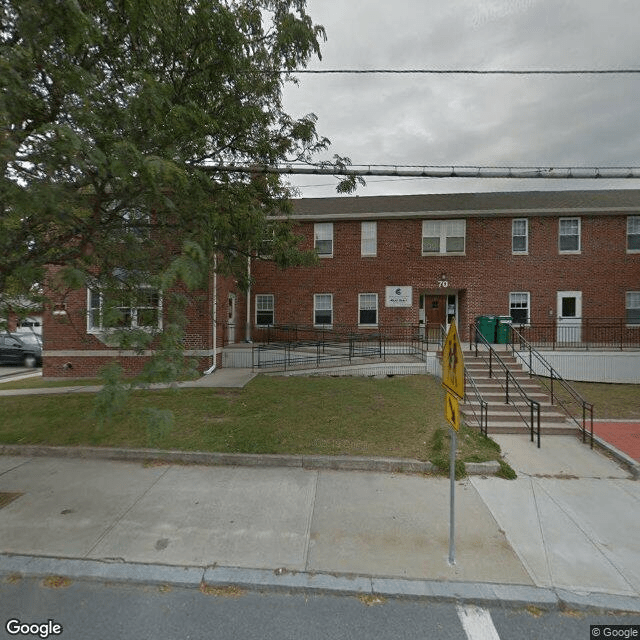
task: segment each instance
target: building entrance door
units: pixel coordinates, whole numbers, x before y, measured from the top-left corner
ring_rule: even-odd
[[[446,325],[447,321],[447,295],[425,295],[424,306],[427,326],[433,326]]]
[[[582,300],[582,293],[579,291],[557,291],[557,343],[581,343]]]
[[[230,293],[228,297],[228,343],[232,344],[235,343],[236,315],[236,296],[234,293]]]

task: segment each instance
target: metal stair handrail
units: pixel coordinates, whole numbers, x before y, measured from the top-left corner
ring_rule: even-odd
[[[537,447],[540,448],[541,435],[540,426],[540,403],[529,397],[497,352],[484,336],[477,330],[475,323],[471,323],[470,327],[469,342],[470,350],[473,350],[472,341],[475,335],[475,354],[478,358],[478,342],[482,344],[488,349],[489,357],[489,377],[493,378],[493,360],[496,360],[505,373],[505,386],[500,379],[496,378],[505,391],[505,404],[511,404],[515,408],[523,421],[527,424],[527,420],[522,414],[519,408],[515,402],[510,403],[509,396],[509,380],[511,379],[513,384],[520,395],[530,407],[530,420],[529,424],[530,428],[531,442],[534,442],[534,431],[537,435]]]
[[[557,406],[562,408],[565,413],[578,427],[582,431],[583,443],[586,443],[587,421],[587,414],[589,414],[590,426],[590,447],[593,448],[594,441],[593,426],[593,404],[586,401],[554,368],[524,337],[515,327],[511,327],[511,339],[509,343],[513,355],[522,361],[527,369],[530,377],[534,375],[540,380],[541,374],[534,374],[533,368],[533,357],[549,375],[541,375],[550,379],[549,387],[541,379],[540,382],[550,391],[551,403],[554,404],[554,394]],[[571,396],[576,404],[582,408],[582,422],[571,413],[569,409],[558,395],[554,393],[554,379]],[[518,339],[520,352],[515,349],[516,336]],[[529,352],[528,362],[522,352],[524,350]]]
[[[488,437],[488,402],[484,399],[473,378],[465,366],[464,370],[465,380],[465,393],[468,386],[470,386],[479,404],[480,416],[476,415],[475,407],[466,399],[467,406],[469,406],[475,418],[479,425],[481,433]]]

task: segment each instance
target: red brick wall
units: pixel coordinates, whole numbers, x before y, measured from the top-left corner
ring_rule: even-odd
[[[313,293],[333,293],[334,324],[358,324],[358,293],[378,293],[379,324],[418,323],[419,294],[427,290],[437,292],[440,275],[445,274],[450,289],[458,291],[459,300],[459,325],[463,334],[468,323],[481,314],[509,315],[509,292],[530,291],[531,317],[533,322],[546,322],[556,317],[556,291],[583,291],[583,317],[623,317],[625,313],[625,291],[640,289],[640,254],[626,254],[626,216],[581,216],[581,254],[558,254],[558,216],[529,218],[529,255],[512,255],[512,219],[508,217],[466,218],[466,256],[421,256],[422,223],[421,219],[379,220],[377,226],[377,257],[360,256],[360,220],[334,222],[333,258],[320,258],[318,266],[280,270],[268,263],[256,263],[253,272],[256,282],[252,294],[275,294],[275,323],[313,324]],[[386,285],[413,286],[413,305],[409,310],[384,307]],[[313,248],[313,222],[300,224],[296,232],[305,237],[303,249]]]

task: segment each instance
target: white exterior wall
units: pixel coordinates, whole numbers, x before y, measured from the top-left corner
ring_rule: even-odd
[[[640,384],[640,352],[614,352],[556,351],[541,351],[540,353],[551,366],[565,379],[571,381],[621,383],[629,383]],[[534,372],[540,375],[548,375],[534,357],[533,362]],[[521,352],[524,358],[528,357],[526,352]]]

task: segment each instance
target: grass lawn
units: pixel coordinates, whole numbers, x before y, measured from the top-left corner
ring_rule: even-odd
[[[439,379],[429,376],[415,376],[384,378],[278,377],[258,376],[243,389],[188,389],[157,391],[134,391],[127,408],[100,429],[93,413],[95,396],[91,394],[17,397],[0,398],[0,444],[84,445],[146,448],[149,444],[145,409],[154,408],[174,412],[174,423],[170,431],[153,442],[158,448],[226,452],[308,454],[403,457],[434,461],[448,457],[449,431],[443,416],[444,396]],[[477,431],[461,427],[458,439],[458,458],[465,461],[486,461],[500,458],[499,447]]]
[[[49,388],[62,387],[73,387],[99,385],[104,384],[104,380],[97,378],[81,378],[57,379],[53,380],[43,379],[42,376],[35,376],[19,380],[4,381],[0,380],[0,390],[21,389]]]
[[[640,385],[634,384],[619,384],[571,382],[571,386],[588,402],[594,405],[594,419],[598,420],[609,419],[640,419]],[[571,400],[568,394],[556,384],[553,389],[566,403]],[[576,414],[582,411],[573,403],[570,410]]]

